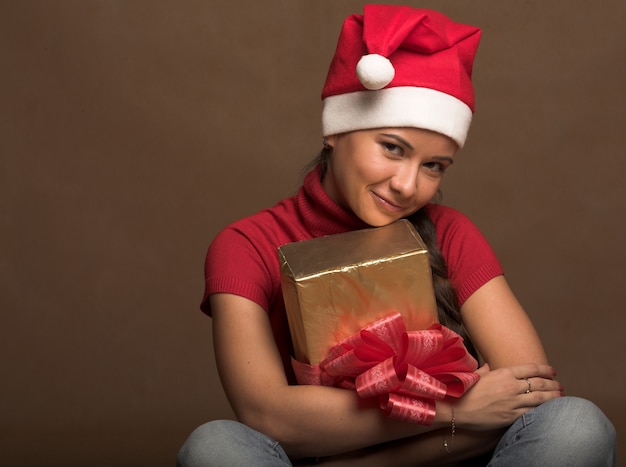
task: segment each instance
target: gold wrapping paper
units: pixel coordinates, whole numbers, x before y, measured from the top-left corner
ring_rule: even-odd
[[[316,364],[325,358],[330,348],[366,326],[395,311],[400,312],[408,330],[422,330],[438,321],[427,248],[410,221],[401,220],[383,227],[366,229],[297,242],[281,246],[278,251],[281,268],[281,282],[296,360],[306,363]]]

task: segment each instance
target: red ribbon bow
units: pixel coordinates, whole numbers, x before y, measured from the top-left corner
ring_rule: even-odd
[[[369,325],[331,348],[326,358],[315,366],[292,360],[293,367],[299,384],[324,385],[356,390],[360,397],[378,397],[381,409],[390,417],[427,426],[432,424],[435,414],[435,401],[450,397],[459,398],[480,378],[475,372],[478,366],[477,362],[467,351],[460,336],[451,330],[437,323],[425,330],[407,331],[401,314],[396,312]]]

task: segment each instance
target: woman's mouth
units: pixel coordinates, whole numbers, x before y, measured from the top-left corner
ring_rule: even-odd
[[[385,198],[372,191],[371,192],[376,203],[380,206],[385,210],[391,212],[397,213],[406,210],[406,207],[396,204]]]

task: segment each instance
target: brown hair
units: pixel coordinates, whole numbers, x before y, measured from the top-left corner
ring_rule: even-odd
[[[478,354],[467,332],[463,323],[456,291],[449,279],[447,265],[443,256],[437,244],[437,239],[435,227],[432,221],[424,209],[422,208],[407,218],[415,227],[427,247],[432,274],[433,285],[438,311],[438,316],[440,323],[454,331],[462,337],[468,352],[478,359]]]

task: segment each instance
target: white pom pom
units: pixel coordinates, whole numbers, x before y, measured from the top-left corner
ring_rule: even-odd
[[[358,62],[356,70],[357,76],[361,83],[369,90],[378,90],[383,88],[389,84],[393,79],[395,75],[395,70],[392,64],[387,58],[377,54],[370,54],[362,57]]]

